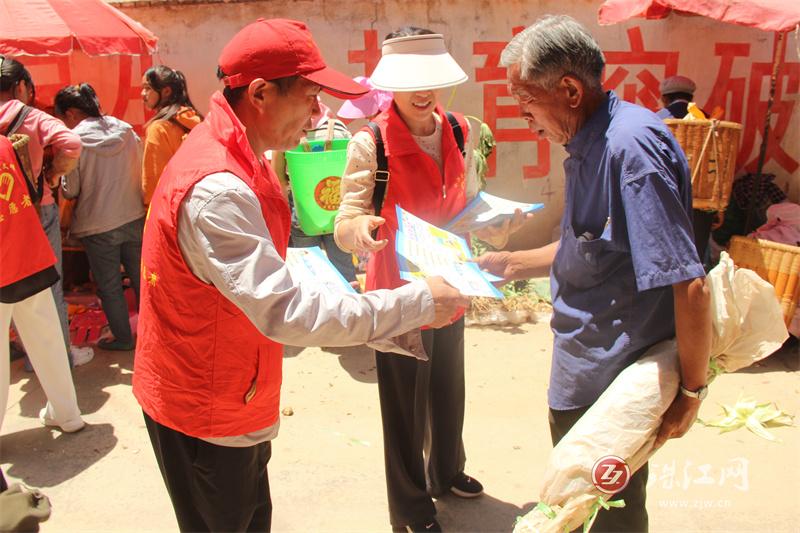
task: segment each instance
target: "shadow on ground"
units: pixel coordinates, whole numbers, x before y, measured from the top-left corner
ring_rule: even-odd
[[[74,383],[81,412],[85,415],[97,412],[110,398],[110,393],[104,390],[109,387],[121,384],[131,386],[134,355],[132,351],[120,352],[105,351],[95,349],[95,358],[85,365],[72,369]],[[24,393],[19,402],[19,412],[22,417],[31,418],[38,418],[39,411],[44,407],[46,400],[44,392],[35,374],[24,371],[21,359],[11,365],[11,382],[15,383],[28,380],[22,384],[21,389]]]
[[[288,358],[295,357],[301,353],[306,347],[299,347],[287,345],[284,345],[283,350],[283,354],[284,358]]]
[[[466,500],[450,495],[446,495],[436,501],[437,519],[445,531],[492,532],[506,532],[511,531],[518,516],[523,516],[535,507],[536,502],[530,502],[521,507],[502,501],[488,494],[484,494],[475,500]]]
[[[327,357],[331,354],[339,356],[339,362],[342,367],[354,380],[364,383],[377,383],[374,350],[364,345],[344,347],[326,347],[320,348],[323,353],[318,356]],[[302,353],[305,348],[285,345],[283,354],[285,358],[292,358]]]
[[[339,356],[339,362],[342,367],[354,380],[364,383],[377,383],[376,367],[374,350],[364,345],[349,347],[322,348],[323,352],[334,354]]]
[[[75,477],[108,455],[117,444],[118,440],[110,424],[87,425],[81,432],[67,434],[51,428],[39,427],[8,434],[0,437],[0,452],[4,463],[11,464],[5,472],[31,486],[42,487],[53,487]]]
[[[737,372],[741,373],[756,374],[772,372],[795,372],[800,370],[800,345],[796,339],[790,338],[784,346],[773,354],[758,362]]]

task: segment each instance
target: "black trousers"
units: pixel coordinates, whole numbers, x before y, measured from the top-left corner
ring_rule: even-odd
[[[391,526],[397,527],[426,523],[433,521],[436,511],[430,495],[437,496],[449,490],[455,476],[465,468],[465,454],[462,438],[465,398],[464,371],[464,320],[460,320],[446,327],[422,332],[423,342],[430,361],[422,361],[389,353],[376,352],[377,375],[382,418],[386,477]]]
[[[271,443],[267,442],[249,447],[239,448],[220,446],[184,434],[157,423],[145,413],[144,418],[157,461],[173,505],[180,530],[184,532],[236,531],[261,532],[270,531],[272,508],[269,489],[267,465],[271,455]]]
[[[709,239],[711,232],[711,228],[717,212],[712,212],[693,209],[692,215],[695,244],[701,263],[705,265]]]
[[[632,476],[627,487],[609,498],[613,500],[623,499],[625,503],[625,508],[612,508],[608,510],[600,509],[591,531],[595,533],[648,532],[648,516],[646,508],[646,487],[648,475],[648,465],[647,463]],[[549,422],[552,441],[554,446],[564,437],[569,430],[590,407],[585,407],[579,409],[563,411],[549,409]]]

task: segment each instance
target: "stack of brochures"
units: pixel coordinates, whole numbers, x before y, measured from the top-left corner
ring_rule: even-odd
[[[407,280],[422,279],[432,276],[441,276],[464,295],[503,298],[502,294],[493,284],[503,279],[482,271],[473,260],[469,243],[459,235],[501,222],[512,217],[517,209],[525,213],[543,208],[543,204],[525,204],[504,199],[482,192],[443,229],[428,223],[397,206],[398,230],[396,240],[396,252],[401,278]]]

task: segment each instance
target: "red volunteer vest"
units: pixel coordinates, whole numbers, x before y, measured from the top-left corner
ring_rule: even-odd
[[[366,290],[398,287],[408,282],[400,278],[395,252],[395,237],[398,226],[395,206],[400,205],[403,209],[434,225],[443,226],[464,208],[466,203],[465,188],[465,163],[443,109],[439,106],[436,111],[442,119],[442,172],[431,157],[421,150],[394,105],[373,120],[379,125],[384,142],[390,175],[386,196],[380,215],[387,220],[378,230],[377,239],[388,239],[388,245],[372,255],[367,265]],[[466,145],[468,127],[462,115],[455,114],[464,134]]]
[[[56,263],[56,259],[50,246],[30,197],[26,182],[19,168],[14,150],[11,143],[6,137],[0,135],[0,287],[4,287],[47,269]]]
[[[278,420],[283,346],[263,336],[242,312],[213,286],[198,279],[184,262],[177,240],[177,217],[182,200],[194,184],[209,174],[225,171],[235,174],[255,192],[272,239],[281,257],[285,257],[290,225],[290,212],[277,178],[269,166],[262,166],[248,143],[243,126],[219,92],[212,95],[210,110],[206,120],[194,128],[165,169],[154,194],[145,226],[142,254],[142,274],[139,328],[132,391],[145,412],[159,423],[188,435],[203,438],[241,435],[268,427]]]

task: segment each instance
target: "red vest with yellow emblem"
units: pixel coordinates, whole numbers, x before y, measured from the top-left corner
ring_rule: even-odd
[[[384,143],[390,175],[386,196],[380,215],[387,221],[378,229],[377,240],[388,239],[388,245],[372,255],[367,265],[366,290],[399,287],[407,282],[400,278],[395,252],[395,236],[398,229],[396,205],[433,225],[442,227],[459,213],[466,206],[465,183],[465,162],[443,109],[439,106],[436,111],[441,118],[442,138],[442,171],[430,156],[422,151],[393,105],[373,120],[379,125]],[[462,115],[454,114],[465,135],[466,142],[468,127]]]
[[[32,202],[25,179],[20,170],[12,144],[6,137],[0,135],[0,287],[5,287],[24,280],[47,269],[57,262]],[[57,276],[43,287],[38,286],[25,294],[25,298],[51,285],[58,280]]]
[[[133,392],[145,412],[158,423],[191,436],[203,438],[241,435],[269,427],[278,420],[283,346],[263,336],[240,309],[226,298],[213,286],[198,279],[184,262],[178,243],[177,221],[182,200],[193,185],[206,176],[218,172],[229,172],[236,175],[255,192],[273,242],[281,257],[285,257],[290,225],[290,212],[277,178],[269,166],[263,166],[248,144],[243,125],[218,91],[212,96],[210,110],[206,120],[194,128],[166,168],[155,191],[145,227],[142,254],[142,282]]]

